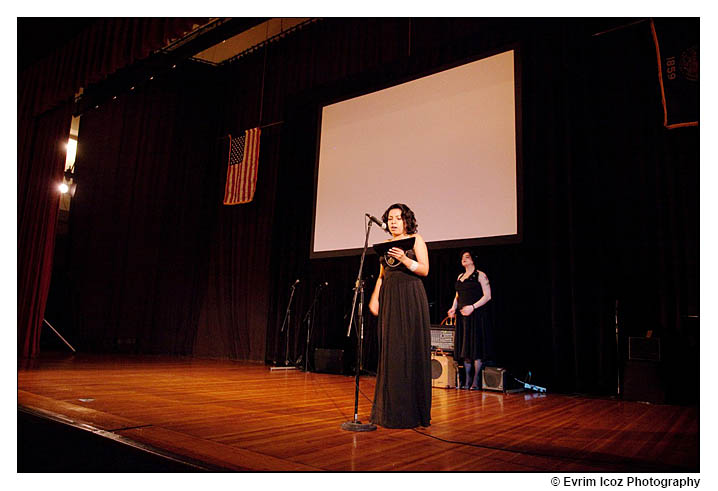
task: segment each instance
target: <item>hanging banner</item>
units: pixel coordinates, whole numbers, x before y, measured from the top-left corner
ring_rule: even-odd
[[[669,19],[651,19],[651,28],[656,50],[664,114],[664,126],[669,129],[688,126],[697,126],[699,119],[699,18],[671,18]]]

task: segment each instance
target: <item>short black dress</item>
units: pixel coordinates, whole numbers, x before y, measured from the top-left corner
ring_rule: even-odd
[[[421,279],[400,263],[397,267],[389,267],[383,257],[379,260],[384,267],[384,276],[379,295],[378,335],[379,341],[379,353],[374,401],[371,413],[371,422],[387,428],[411,428],[430,425],[431,397],[431,341],[429,308],[426,293]],[[405,252],[410,259],[415,259],[414,250]]]
[[[479,271],[475,270],[465,281],[456,280],[455,288],[458,295],[456,317],[454,356],[457,361],[464,359],[474,360],[479,359],[483,360],[492,359],[493,353],[493,344],[491,338],[491,327],[490,302],[475,310],[468,316],[463,316],[460,312],[462,307],[479,301],[483,295],[483,289],[479,281]]]

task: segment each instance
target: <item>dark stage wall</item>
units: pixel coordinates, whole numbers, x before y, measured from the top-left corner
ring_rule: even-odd
[[[345,337],[359,257],[309,260],[318,102],[425,72],[518,42],[521,63],[523,240],[519,244],[478,246],[479,266],[490,277],[498,354],[494,362],[521,377],[530,369],[534,383],[562,392],[616,393],[617,370],[625,361],[625,339],[652,329],[664,342],[662,382],[670,399],[680,401],[697,399],[696,387],[676,378],[670,368],[681,362],[697,375],[698,330],[686,317],[698,314],[698,215],[699,139],[697,128],[664,129],[654,46],[648,21],[598,36],[600,20],[460,19],[330,19],[319,21],[221,68],[186,64],[132,93],[82,115],[76,170],[80,184],[72,205],[70,235],[60,239],[48,311],[64,318],[68,334],[82,350],[182,354],[258,361],[285,360],[286,337],[279,332],[293,281],[300,277],[289,327],[289,356],[294,360],[304,353],[307,324],[302,322],[319,282],[330,282],[315,311],[311,347],[352,349],[356,341]],[[268,125],[262,133],[257,191],[252,204],[222,207],[228,135],[261,125]],[[454,280],[460,269],[458,249],[430,250],[431,273],[425,281],[434,323],[441,321],[452,302]],[[373,371],[376,361],[376,321],[367,317],[365,367]],[[620,354],[616,350],[614,312],[619,300]],[[367,257],[366,276],[378,273],[376,257]],[[73,305],[69,315],[60,305]],[[457,175],[457,193],[464,186]]]

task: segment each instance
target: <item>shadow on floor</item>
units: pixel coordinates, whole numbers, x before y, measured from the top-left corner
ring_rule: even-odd
[[[18,408],[17,428],[18,448],[17,473],[61,472],[194,472],[211,470],[201,465],[185,462],[126,444],[65,423],[48,419]]]

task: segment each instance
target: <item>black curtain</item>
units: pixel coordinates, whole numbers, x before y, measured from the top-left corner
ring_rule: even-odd
[[[68,286],[71,290],[74,317],[72,339],[83,350],[192,354],[201,304],[206,290],[209,249],[208,237],[212,228],[211,200],[222,194],[217,188],[215,174],[216,99],[211,74],[199,67],[179,68],[167,78],[157,78],[147,85],[82,115],[76,164],[77,190],[72,202],[67,267]]]
[[[596,60],[589,71],[591,92],[586,93],[590,138],[585,146],[591,166],[575,190],[587,210],[592,204],[585,196],[589,192],[593,202],[593,222],[600,226],[580,234],[585,237],[586,265],[599,253],[603,288],[610,296],[605,303],[617,301],[621,355],[625,360],[627,336],[645,336],[649,330],[662,341],[662,374],[668,399],[674,401],[698,401],[698,383],[699,245],[699,131],[697,126],[668,130],[663,126],[654,43],[649,38],[650,26],[647,21],[619,31],[592,38],[590,46],[591,59]]]
[[[78,24],[71,19],[55,18],[35,19],[25,18],[19,21],[27,30],[20,30],[24,34],[37,35],[41,41],[50,44],[47,54],[18,74],[18,106],[20,115],[37,115],[73,98],[80,87],[87,89],[89,85],[103,80],[119,70],[149,57],[155,51],[178,39],[195,28],[208,22],[208,18],[117,17],[113,18],[88,18],[81,25],[87,25],[64,43],[56,44],[43,32],[36,32],[43,25],[52,23],[54,29],[63,28],[69,32]],[[25,55],[23,42],[27,42],[32,48],[39,40],[34,39],[21,39],[18,48],[21,58]]]
[[[311,227],[317,103],[392,78],[401,78],[516,42],[520,43],[522,108],[523,241],[519,244],[477,247],[480,266],[491,278],[498,353],[495,363],[521,377],[531,370],[534,382],[560,392],[616,393],[617,375],[625,361],[626,337],[652,332],[663,338],[665,375],[670,378],[670,368],[697,355],[697,330],[687,319],[698,312],[697,224],[698,134],[695,127],[669,131],[663,128],[654,47],[647,22],[640,22],[594,37],[602,24],[567,20],[503,20],[485,21],[424,19],[411,23],[411,50],[390,63],[373,65],[297,94],[286,108],[281,162],[293,164],[279,175],[274,244],[287,241],[287,231],[295,230],[289,241],[296,246],[295,255],[275,265],[274,316],[268,327],[267,361],[282,359],[286,348],[285,334],[278,331],[285,314],[290,285],[297,276],[306,281],[296,294],[294,307],[302,319],[311,302],[317,284],[327,280],[332,285],[320,305],[322,322],[315,323],[310,347],[354,348],[354,341],[345,339],[352,290],[359,258],[308,260]],[[431,274],[425,281],[435,324],[442,320],[453,298],[453,282],[460,270],[458,250],[430,250]],[[306,351],[306,325],[297,324],[290,330],[289,359],[297,359]],[[371,369],[375,324],[368,318],[366,365]],[[377,274],[376,260],[370,256],[364,275]],[[616,343],[615,313],[619,309],[619,347]]]
[[[217,137],[220,147],[219,155],[211,164],[215,171],[215,195],[211,200],[211,210],[215,224],[207,242],[209,250],[209,279],[206,289],[206,299],[202,305],[194,354],[199,356],[259,361],[264,360],[267,320],[270,310],[267,293],[271,279],[271,263],[282,259],[271,255],[271,234],[275,205],[276,182],[279,166],[277,149],[282,135],[281,124],[261,129],[259,161],[255,198],[250,203],[226,206],[222,204],[228,159],[229,143],[227,135],[242,136],[245,130],[260,126],[261,97],[264,61],[264,52],[259,52],[245,58],[243,63],[225,68],[218,77],[218,91],[222,96],[221,109],[216,112],[220,130]]]
[[[88,26],[66,43],[61,43],[47,56],[24,67],[18,75],[18,355],[23,356],[36,356],[40,348],[40,336],[53,273],[53,250],[58,209],[58,195],[55,188],[61,177],[65,155],[64,144],[68,138],[72,112],[72,99],[80,87],[85,87],[142,58],[206,20],[189,18],[172,19],[164,18],[124,18],[120,19],[99,19],[87,22]],[[39,24],[34,19],[20,19],[22,30],[26,35],[39,25],[53,23],[71,29],[74,23],[59,19],[45,19]],[[56,284],[65,284],[64,264],[61,263],[61,272],[54,275]],[[27,55],[24,49],[38,40],[21,39],[27,44],[19,46],[19,53]],[[39,37],[45,39],[46,35],[38,32]]]
[[[480,267],[491,279],[497,355],[492,362],[520,376],[531,370],[534,382],[560,392],[616,393],[616,375],[625,360],[625,338],[651,330],[665,340],[664,367],[697,358],[697,327],[689,319],[698,312],[698,128],[663,129],[655,56],[648,22],[572,19],[446,19],[331,19],[315,22],[215,71],[211,86],[187,87],[176,81],[161,93],[147,92],[133,110],[148,120],[144,132],[134,130],[128,102],[118,102],[124,112],[83,121],[80,137],[90,139],[92,156],[80,155],[78,163],[94,161],[102,188],[91,201],[73,203],[73,240],[91,260],[81,265],[83,313],[78,321],[88,339],[103,340],[118,348],[118,339],[134,336],[137,350],[273,362],[305,357],[309,308],[321,283],[330,283],[315,305],[309,349],[343,348],[351,360],[356,338],[346,336],[359,257],[309,260],[319,103],[420,74],[507,46],[518,46],[521,69],[521,184],[523,236],[519,244],[476,247]],[[228,207],[220,205],[226,169],[227,136],[258,126],[263,127],[257,192],[253,203]],[[441,322],[452,301],[454,280],[460,271],[459,249],[430,249],[431,272],[425,282],[433,323]],[[364,368],[374,369],[376,361],[375,320],[366,315]],[[112,182],[139,179],[137,192],[153,187],[143,198],[119,197]],[[176,197],[185,184],[161,182],[161,177],[185,175],[196,194],[182,201]],[[375,255],[365,263],[366,297],[370,295],[378,268]],[[293,282],[300,280],[293,299],[291,322],[280,332]],[[203,167],[175,159],[177,143]],[[621,341],[616,347],[614,318],[618,301]],[[193,144],[186,140],[199,126],[205,137]],[[173,115],[168,129],[155,121],[163,113]],[[179,117],[174,111],[187,111],[204,119]],[[621,27],[595,37],[604,25]],[[130,144],[119,145],[117,138],[125,133]],[[377,203],[377,214],[387,204]]]

